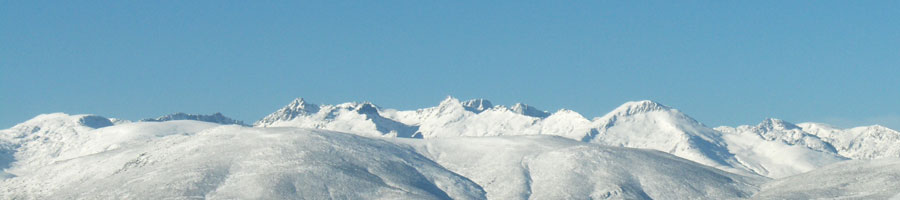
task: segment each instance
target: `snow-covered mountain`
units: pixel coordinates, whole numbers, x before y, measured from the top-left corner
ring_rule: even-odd
[[[215,113],[211,115],[193,114],[188,114],[180,112],[154,118],[150,118],[141,120],[141,121],[154,122],[168,121],[177,120],[191,120],[208,122],[222,124],[234,124],[239,125],[246,126],[243,121],[235,120],[225,116],[221,113]]]
[[[223,126],[211,123],[195,121],[170,121],[158,123],[142,122],[97,129],[84,129],[86,134],[97,136],[83,145],[73,145],[63,141],[51,141],[57,145],[73,147],[57,152],[40,152],[50,154],[71,154],[77,156],[37,165],[24,166],[16,165],[6,170],[12,176],[0,182],[0,199],[181,199],[202,198],[225,199],[370,198],[405,199],[484,199],[484,191],[477,184],[442,167],[407,147],[380,140],[327,131],[295,128],[248,128],[232,125]]]
[[[281,126],[315,128],[355,133],[367,136],[430,138],[525,135],[554,135],[581,141],[605,145],[658,150],[706,165],[741,174],[755,174],[770,177],[784,177],[808,171],[829,164],[849,159],[831,144],[838,139],[823,138],[807,131],[796,125],[776,119],[767,119],[755,126],[724,127],[710,128],[678,110],[652,101],[641,101],[627,102],[607,114],[590,120],[576,112],[564,109],[551,113],[520,103],[511,106],[495,105],[484,99],[461,101],[452,97],[448,97],[434,107],[412,110],[383,109],[368,102],[321,106],[308,103],[300,98],[254,124],[259,127]],[[844,136],[842,145],[856,144]],[[822,134],[836,130],[820,128]],[[886,130],[879,137],[886,137],[892,134]],[[372,108],[367,112],[359,111],[361,107]],[[887,152],[900,152],[900,147]],[[899,144],[899,141],[881,144]],[[861,137],[855,140],[872,140]],[[863,152],[865,148],[854,148]]]
[[[392,119],[383,117],[377,106],[369,102],[357,103],[359,102],[346,103],[335,105],[319,105],[308,103],[302,98],[297,98],[288,105],[254,123],[255,127],[296,127],[322,129],[328,130],[350,132],[366,136],[405,137],[413,137],[417,127],[398,122]]]
[[[714,129],[722,132],[722,138],[726,143],[730,152],[734,153],[740,162],[756,174],[777,178],[785,177],[805,172],[830,164],[845,160],[847,159],[837,154],[833,146],[814,135],[805,132],[795,125],[782,120],[769,118],[755,126],[745,125],[734,127],[718,127]]]
[[[359,133],[370,136],[429,138],[465,136],[494,136],[510,134],[521,135],[545,134],[550,135],[561,135],[573,138],[581,137],[589,132],[590,121],[568,109],[551,114],[523,104],[518,104],[510,108],[503,106],[495,106],[489,101],[482,99],[463,101],[449,97],[435,107],[406,111],[383,109],[369,102],[359,103],[346,103],[335,105],[319,105],[308,103],[303,98],[298,98],[286,106],[256,122],[253,126],[262,127],[302,127]]]
[[[837,150],[829,143],[822,140],[822,139],[815,135],[808,133],[798,126],[779,119],[769,118],[755,126],[743,125],[735,128],[727,127],[717,127],[717,130],[726,133],[751,133],[759,136],[766,141],[776,141],[791,145],[802,146],[817,151],[828,153],[836,154]]]
[[[599,118],[594,121],[596,129],[589,135],[580,140],[584,141],[607,145],[658,150],[710,166],[718,167],[735,172],[745,170],[728,150],[725,143],[718,132],[705,126],[688,116],[677,110],[652,101],[636,101],[625,103],[609,113]]]
[[[411,145],[424,155],[451,170],[469,178],[483,187],[489,199],[707,199],[732,199],[748,197],[759,190],[757,185],[767,180],[759,177],[748,177],[730,173],[706,166],[658,151],[616,147],[586,143],[554,136],[537,136],[466,137],[442,138],[422,140],[401,140],[401,142]]]
[[[86,133],[98,128],[108,127],[114,125],[111,121],[103,117],[94,115],[69,115],[62,113],[54,113],[50,114],[43,114],[5,130],[0,130],[0,149],[4,149],[5,155],[0,155],[6,162],[6,167],[17,166],[40,166],[60,160],[73,157],[74,156],[66,154],[81,146],[93,136]],[[0,163],[0,167],[3,167],[3,163]]]
[[[86,137],[75,144],[61,139],[42,144],[68,147],[56,152],[44,151],[27,155],[16,152],[15,159],[33,157],[61,158],[38,165],[15,165],[5,170],[10,176],[0,181],[0,199],[165,199],[170,198],[255,199],[332,198],[444,199],[474,199],[577,198],[581,197],[626,199],[717,198],[742,198],[752,196],[766,179],[733,174],[685,160],[662,152],[596,145],[553,136],[414,139],[381,139],[357,136],[353,134],[295,127],[245,127],[184,120],[161,122],[140,122],[95,128],[76,123],[66,124]],[[43,126],[71,122],[84,117],[59,114],[53,119],[42,119],[35,127],[45,130],[47,135],[74,137],[65,129],[53,129]],[[12,135],[17,129],[4,132]]]
[[[840,155],[846,157],[854,159],[864,159],[895,158],[900,157],[900,132],[878,125],[858,127],[847,129],[840,129],[826,124],[816,123],[801,123],[797,125],[806,132],[819,137],[833,146]]]
[[[134,122],[92,115],[44,114],[0,132],[0,199],[219,198],[324,198],[517,199],[610,198],[614,199],[857,198],[893,198],[900,190],[894,183],[896,159],[900,159],[900,133],[880,125],[842,129],[819,123],[793,123],[768,118],[756,125],[710,128],[678,110],[652,101],[627,102],[605,115],[591,119],[571,110],[562,109],[551,113],[520,103],[511,106],[495,105],[484,99],[461,101],[450,96],[434,107],[411,110],[385,109],[369,102],[355,102],[332,105],[316,105],[299,98],[248,127],[226,124],[242,124],[219,114],[205,115],[174,114],[150,120]],[[817,185],[812,180],[820,180],[826,184]]]

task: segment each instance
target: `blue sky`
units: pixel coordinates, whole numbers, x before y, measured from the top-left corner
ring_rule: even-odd
[[[219,112],[251,123],[300,96],[317,103],[331,104],[352,101],[371,101],[383,107],[405,109],[433,106],[449,94],[462,99],[481,97],[502,105],[522,102],[550,111],[562,108],[574,109],[589,118],[602,115],[628,100],[651,99],[678,108],[709,126],[755,124],[770,116],[794,122],[817,121],[845,127],[878,123],[900,130],[900,3],[893,1],[569,1],[565,2],[481,1],[349,1],[303,2],[183,1],[141,2],[1,1],[0,14],[0,127],[9,127],[44,112],[88,113],[135,120],[174,112],[205,113]]]

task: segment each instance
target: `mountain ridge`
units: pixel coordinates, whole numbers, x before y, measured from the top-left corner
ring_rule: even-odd
[[[305,98],[297,98],[278,110],[254,123],[253,127],[298,127],[339,131],[374,137],[427,139],[457,137],[521,135],[544,135],[559,136],[573,140],[604,145],[658,150],[710,166],[736,173],[780,177],[801,173],[832,163],[849,159],[869,159],[889,157],[900,157],[900,145],[900,133],[882,126],[871,126],[843,129],[817,123],[804,123],[796,124],[773,118],[767,118],[755,125],[710,128],[677,109],[651,100],[629,101],[601,116],[590,119],[573,110],[561,109],[552,113],[538,109],[523,103],[517,103],[512,106],[496,105],[485,99],[460,100],[449,95],[436,106],[412,110],[398,110],[382,108],[372,102],[352,102],[333,105],[309,103]],[[149,121],[160,121],[182,119],[205,121],[198,116],[217,116],[231,120],[220,113],[209,115],[193,115],[177,113]],[[85,123],[96,128],[125,123],[115,119],[87,117]],[[775,149],[797,153],[778,155]],[[204,120],[213,123],[230,124],[215,120]],[[877,141],[885,138],[889,141]]]
[[[330,124],[350,123],[342,120],[359,119],[353,123],[374,124],[370,126],[354,126],[355,131],[367,132],[369,136],[429,138],[516,135],[554,135],[585,142],[624,147],[653,149],[673,154],[693,161],[720,168],[731,172],[779,177],[805,172],[828,164],[848,159],[826,140],[802,130],[800,126],[776,118],[767,118],[758,124],[735,127],[722,127],[710,128],[679,110],[652,100],[629,101],[601,116],[589,119],[574,111],[564,109],[551,113],[518,103],[512,106],[496,105],[485,99],[459,100],[449,95],[436,106],[412,110],[375,109],[367,115],[382,119],[392,125],[380,127],[373,117],[351,117],[358,114],[331,113],[323,120],[303,118],[291,119],[266,125],[309,127],[307,123],[322,124],[314,128],[353,132],[352,128],[342,127]],[[801,152],[796,154],[778,155],[760,146]],[[296,101],[263,119],[279,118],[274,116],[289,108],[297,106]],[[524,108],[528,108],[547,115],[527,114]],[[262,119],[257,125],[264,124]],[[895,143],[900,144],[900,138]]]
[[[892,187],[893,176],[900,173],[900,132],[878,125],[843,129],[820,123],[793,123],[769,117],[754,125],[710,128],[677,109],[652,101],[627,102],[601,117],[590,119],[572,110],[560,109],[546,116],[528,114],[515,107],[526,108],[521,102],[511,106],[495,105],[483,99],[461,101],[450,96],[437,106],[413,110],[385,109],[370,102],[353,102],[334,105],[317,105],[298,98],[250,127],[170,117],[155,122],[143,121],[131,122],[94,115],[42,114],[8,129],[0,130],[0,187],[0,198],[74,198],[127,197],[121,194],[174,198],[179,196],[199,194],[210,198],[247,197],[291,198],[300,195],[297,191],[323,198],[337,194],[348,198],[363,194],[387,197],[443,199],[456,197],[478,199],[574,198],[579,197],[645,199],[699,198],[703,197],[775,199],[789,197],[889,197],[900,190]],[[145,174],[166,174],[166,179],[147,180]],[[257,188],[251,193],[234,193],[240,188]],[[830,183],[821,186],[809,181],[810,177]],[[303,180],[325,181],[321,187]],[[337,173],[337,177],[319,176],[322,172]],[[256,169],[273,170],[270,175],[259,173]],[[168,186],[174,193],[154,190]],[[123,184],[129,180],[140,180],[137,185]],[[866,193],[869,188],[878,188],[879,193]],[[266,188],[282,192],[266,193]],[[882,165],[890,168],[872,171]],[[328,188],[343,188],[335,193]],[[827,189],[837,191],[815,194]]]

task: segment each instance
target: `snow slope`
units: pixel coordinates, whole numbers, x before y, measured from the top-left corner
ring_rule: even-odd
[[[0,199],[23,199],[242,198],[309,198],[520,199],[533,198],[544,199],[597,198],[627,199],[744,198],[754,195],[761,199],[801,198],[871,198],[894,197],[898,160],[900,153],[900,133],[882,126],[872,126],[842,129],[819,123],[792,124],[778,119],[767,119],[756,125],[709,128],[678,110],[652,101],[628,102],[601,117],[588,119],[576,112],[564,109],[549,113],[521,103],[508,107],[482,99],[463,101],[449,97],[434,107],[405,111],[382,108],[368,102],[318,106],[299,98],[249,127],[202,122],[205,118],[191,115],[162,117],[156,122],[132,122],[91,115],[44,114],[0,132]],[[761,191],[759,186],[770,180]]]
[[[706,165],[717,167],[738,173],[747,171],[727,148],[725,142],[720,138],[720,133],[703,125],[695,120],[677,110],[652,101],[635,101],[626,103],[607,114],[595,120],[596,132],[580,140],[594,143],[615,146],[650,149],[658,150]]]
[[[900,159],[892,158],[875,160],[855,160],[842,162],[827,166],[802,174],[772,181],[764,185],[761,191],[753,199],[890,199],[900,199]]]
[[[147,199],[188,198],[239,199],[347,198],[430,199],[474,199],[569,198],[584,197],[630,199],[693,197],[739,198],[748,197],[757,191],[762,179],[745,177],[705,166],[657,151],[603,146],[552,136],[518,136],[473,138],[397,139],[385,140],[323,130],[289,127],[245,127],[187,120],[159,122],[139,122],[93,128],[82,122],[87,115],[55,114],[51,117],[42,116],[2,133],[12,135],[29,135],[32,129],[39,128],[43,137],[61,138],[57,140],[16,140],[22,147],[61,146],[57,151],[15,151],[18,160],[9,169],[10,177],[0,181],[0,199]],[[33,160],[41,164],[16,164],[24,160]]]
[[[745,166],[757,174],[775,178],[780,178],[809,171],[820,167],[847,159],[837,154],[835,148],[815,135],[807,133],[795,125],[782,120],[769,118],[755,126],[744,125],[737,127],[720,127],[714,128],[723,133],[722,137],[726,143],[730,152],[734,153],[739,161]]]
[[[473,180],[485,189],[489,199],[689,199],[728,199],[749,197],[757,191],[757,185],[765,179],[741,176],[702,165],[658,151],[606,146],[586,143],[554,136],[501,136],[473,138],[469,137],[441,138],[426,140],[400,140],[415,147],[423,154],[445,167]]]
[[[0,155],[1,160],[6,160],[6,167],[10,167],[10,165],[33,166],[39,166],[47,164],[56,160],[61,157],[66,157],[65,153],[79,147],[85,142],[89,140],[91,136],[87,133],[97,128],[112,126],[112,122],[103,117],[92,115],[69,115],[62,113],[53,113],[51,114],[43,114],[5,130],[0,130],[0,149],[4,149]],[[2,163],[0,163],[0,167],[3,167]]]
[[[227,199],[276,199],[321,198],[357,199],[366,198],[409,199],[484,199],[484,192],[477,184],[442,167],[407,147],[380,140],[334,132],[297,128],[249,128],[232,125],[223,126],[202,122],[171,121],[167,122],[147,122],[125,127],[110,127],[93,130],[86,133],[105,137],[94,138],[84,145],[63,150],[62,154],[80,154],[80,156],[39,165],[15,166],[10,171],[16,176],[0,181],[0,199],[177,199],[200,198]],[[187,131],[167,131],[173,128]]]

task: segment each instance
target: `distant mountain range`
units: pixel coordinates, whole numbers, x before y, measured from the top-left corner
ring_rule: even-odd
[[[303,127],[347,132],[367,136],[386,137],[436,138],[467,136],[535,135],[554,135],[581,141],[605,145],[658,150],[706,165],[741,174],[754,174],[778,178],[808,171],[832,163],[850,159],[872,159],[888,157],[900,157],[900,133],[879,125],[844,129],[839,129],[820,123],[804,123],[797,125],[777,119],[766,119],[758,125],[710,128],[678,110],[653,101],[637,101],[625,103],[604,116],[588,119],[576,112],[564,109],[550,113],[521,103],[510,107],[495,105],[483,98],[464,101],[449,97],[436,106],[414,110],[398,110],[381,108],[369,102],[332,105],[320,105],[309,103],[299,97],[286,106],[253,124],[258,127]]]
[[[249,126],[218,113],[205,115],[179,113],[133,122],[90,115],[44,114],[0,132],[0,185],[9,188],[5,198],[120,198],[115,195],[138,191],[153,191],[154,182],[145,182],[131,188],[95,188],[73,185],[72,180],[84,180],[98,184],[123,184],[114,180],[140,179],[146,172],[167,174],[160,183],[190,181],[220,187],[235,184],[259,190],[286,189],[291,192],[243,197],[289,198],[305,192],[317,197],[406,197],[519,199],[524,198],[577,198],[582,197],[635,199],[724,198],[828,198],[854,196],[891,197],[900,192],[900,185],[882,176],[900,176],[900,132],[878,125],[842,129],[820,123],[792,123],[777,119],[766,119],[755,125],[708,127],[678,110],[653,101],[627,102],[605,115],[591,119],[571,110],[545,111],[521,103],[511,106],[495,105],[486,99],[460,100],[449,97],[434,107],[411,110],[386,109],[369,102],[355,102],[332,105],[317,105],[300,98]],[[853,181],[841,176],[815,178],[832,184],[785,187],[792,184],[805,184],[807,174],[835,174],[839,173],[862,173]],[[92,162],[100,162],[109,168],[90,169],[108,178],[72,177]],[[208,197],[238,198],[244,194],[215,190],[203,190],[201,185],[190,185]],[[282,171],[293,167],[342,174],[348,177],[324,177],[298,172]],[[278,175],[291,184],[261,181],[272,179],[251,168]],[[200,152],[209,158],[197,157],[199,163],[181,163],[191,152]],[[254,174],[250,180],[230,180],[230,175]],[[182,193],[160,193],[160,198],[183,197]],[[873,170],[861,171],[833,166],[858,166]],[[881,181],[878,192],[872,192],[871,181]],[[361,185],[361,191],[344,188],[348,184]],[[308,186],[313,180],[322,183],[324,188]],[[90,189],[117,193],[84,193]],[[354,160],[341,159],[352,155],[365,155]],[[328,188],[343,188],[328,193],[320,193]],[[55,184],[49,192],[40,187]],[[422,176],[409,176],[411,171],[418,171]],[[186,174],[202,173],[195,177],[182,177]],[[248,181],[261,183],[256,185],[233,181]],[[196,165],[197,169],[178,167]]]
[[[246,126],[243,121],[240,121],[229,118],[218,112],[211,115],[193,114],[188,114],[179,112],[177,113],[171,114],[154,118],[150,118],[141,120],[141,121],[152,122],[156,122],[178,120],[191,120],[209,122],[221,124],[233,124]]]

